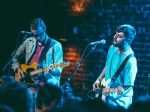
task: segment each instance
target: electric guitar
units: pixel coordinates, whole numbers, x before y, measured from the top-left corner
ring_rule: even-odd
[[[103,80],[101,82],[100,88],[98,89],[92,90],[87,93],[89,95],[87,96],[91,98],[92,99],[100,97],[98,96],[101,95],[101,99],[105,102],[106,101],[106,97],[108,93],[116,92],[118,94],[122,94],[122,90],[123,91],[121,86],[119,86],[116,88],[110,88],[111,80],[112,79],[105,80],[105,78],[103,78]]]
[[[20,79],[19,80],[18,74],[19,73],[15,72],[15,76],[14,79],[15,81],[19,81],[26,84],[33,85],[35,82],[34,78],[32,77],[38,74],[49,70],[49,67],[43,68],[36,70],[38,64],[39,63],[35,62],[34,63],[30,65],[22,64],[21,63],[21,68],[24,73],[24,77]],[[61,68],[68,67],[70,64],[70,62],[65,62],[64,60],[64,62],[59,64],[55,64],[50,67],[53,69],[59,67],[63,67]]]

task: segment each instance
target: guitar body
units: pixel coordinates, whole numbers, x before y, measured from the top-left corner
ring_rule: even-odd
[[[101,82],[101,86],[99,92],[101,95],[101,99],[105,102],[106,102],[106,97],[108,93],[113,93],[114,92],[118,94],[122,94],[123,89],[121,88],[123,87],[119,86],[116,88],[110,88],[111,83],[111,79],[105,80],[105,78],[103,78],[103,80]],[[97,97],[96,95],[95,97]],[[100,93],[100,92],[101,92],[102,93]],[[99,94],[98,93],[98,95],[99,95]]]
[[[101,86],[104,88],[110,88],[111,79],[105,80],[105,78],[103,78],[103,80],[101,82]],[[106,95],[104,94],[102,94],[101,98],[105,103],[106,99]],[[103,91],[105,89],[101,90]],[[102,93],[103,93],[104,92],[102,92]]]
[[[24,73],[25,77],[21,79],[20,80],[16,71],[14,79],[16,81],[20,81],[24,83],[31,84],[31,85],[36,81],[34,81],[32,76],[30,76],[30,73],[35,70],[36,70],[37,66],[37,64],[39,63],[35,62],[34,63],[30,65],[23,64],[22,63],[21,68]]]
[[[105,78],[103,78],[103,80],[101,82],[101,86],[103,86],[105,88],[109,88],[110,87],[111,79],[105,80]]]
[[[108,94],[109,93],[113,93],[113,92],[118,94],[122,94],[123,90],[123,89],[119,84],[118,87],[114,88],[110,88],[111,84],[112,84],[111,79],[105,80],[105,78],[103,78],[103,81],[102,79],[101,84],[99,88],[94,90],[91,90],[87,93],[88,97],[92,99],[96,98],[100,98],[101,99],[105,102],[106,102],[106,97]]]

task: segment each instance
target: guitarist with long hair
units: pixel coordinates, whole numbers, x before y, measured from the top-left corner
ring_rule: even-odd
[[[137,61],[135,57],[130,57],[121,71],[116,78],[117,79],[113,79],[113,77],[116,72],[123,62],[127,56],[131,54],[133,55],[134,53],[130,45],[134,39],[136,34],[136,32],[134,28],[130,25],[126,24],[119,26],[116,31],[116,34],[114,35],[113,42],[108,51],[107,57],[106,64],[102,72],[93,85],[93,90],[102,89],[102,94],[101,99],[109,105],[113,107],[120,106],[125,108],[126,110],[132,102],[133,92],[133,87],[137,71]],[[98,94],[96,94],[95,97],[98,97],[100,93]]]
[[[45,24],[41,18],[36,18],[31,22],[30,27],[30,29],[33,35],[25,40],[19,47],[15,54],[13,58],[13,62],[12,67],[16,73],[15,75],[15,79],[24,83],[29,87],[29,91],[33,98],[33,112],[35,107],[34,101],[36,97],[36,95],[40,87],[44,85],[46,83],[50,83],[54,84],[59,85],[60,77],[60,75],[62,71],[62,67],[60,66],[55,67],[55,69],[50,65],[62,63],[63,61],[63,54],[62,45],[57,41],[49,37],[46,33],[46,28]],[[24,65],[20,65],[22,64],[21,61],[24,57],[25,61]],[[37,71],[35,71],[37,69],[41,69]],[[35,74],[34,75],[34,76],[31,75]]]

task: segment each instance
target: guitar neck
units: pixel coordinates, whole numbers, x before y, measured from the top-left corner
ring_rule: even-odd
[[[44,68],[36,70],[31,72],[31,75],[35,75],[43,72],[48,71],[48,67],[46,68]]]
[[[67,67],[70,65],[70,62],[64,62],[59,64],[55,64],[51,66],[50,65],[51,69],[52,69],[60,67],[62,68]],[[46,68],[42,68],[31,72],[30,75],[34,75],[38,74],[42,72],[48,71],[49,69],[49,67],[47,67]]]
[[[39,69],[31,72],[31,75],[35,75],[40,73],[43,72],[44,72],[49,70],[49,67],[44,68],[40,69]],[[53,64],[55,65],[51,66],[52,69],[57,68],[59,66],[63,66],[60,64]]]

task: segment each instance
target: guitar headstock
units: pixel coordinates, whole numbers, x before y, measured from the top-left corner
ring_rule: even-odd
[[[62,62],[64,63],[60,63],[60,66],[64,68],[65,67],[66,67],[70,66],[70,62],[64,61]]]

